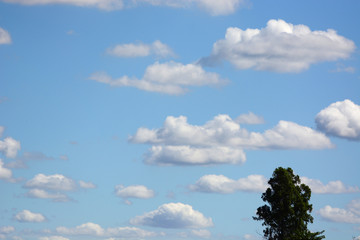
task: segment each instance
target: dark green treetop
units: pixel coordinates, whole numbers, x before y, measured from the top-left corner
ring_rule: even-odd
[[[313,223],[313,218],[310,214],[312,210],[312,206],[309,202],[311,195],[311,190],[307,185],[301,184],[300,177],[294,174],[292,168],[287,168],[287,169],[279,167],[273,173],[273,175],[268,182],[270,186],[262,195],[262,200],[268,203],[268,205],[263,205],[257,209],[256,217],[253,217],[254,220],[263,220],[262,225],[267,227],[263,230],[265,239],[272,240],[320,240],[326,237],[321,234],[325,231],[311,233],[307,228],[308,223]]]

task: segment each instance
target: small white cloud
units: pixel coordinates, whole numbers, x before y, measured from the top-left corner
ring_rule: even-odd
[[[342,72],[353,73],[355,72],[355,68],[350,66],[346,66],[342,64],[338,64],[340,63],[336,64],[336,69],[331,72]]]
[[[94,7],[105,10],[116,10],[123,9],[124,5],[122,0],[0,0],[3,2],[11,3],[15,3],[25,5],[37,5],[58,4],[62,4],[73,5],[81,7]]]
[[[119,185],[115,186],[115,194],[119,197],[120,197],[124,199],[126,203],[130,204],[132,203],[126,199],[130,198],[147,199],[152,198],[155,196],[155,192],[153,190],[149,189],[145,186],[141,185],[134,185],[126,187],[122,185]]]
[[[311,64],[326,61],[333,61],[348,58],[355,48],[354,42],[344,37],[337,34],[335,30],[329,29],[326,31],[311,31],[310,28],[304,25],[294,25],[283,20],[275,20],[273,19],[268,21],[267,26],[262,29],[248,29],[244,30],[234,27],[228,28],[226,32],[225,38],[214,43],[211,55],[199,61],[204,65],[213,65],[224,60],[228,61],[234,65],[237,69],[247,69],[252,68],[256,70],[263,70],[281,72],[299,72],[308,69]]]
[[[251,112],[247,113],[249,114],[243,114],[237,117],[235,121],[236,122],[240,124],[261,124],[265,123],[264,118],[255,114]]]
[[[140,239],[144,238],[157,236],[159,235],[163,235],[163,233],[157,234],[158,233],[148,231],[134,227],[118,227],[114,228],[108,228],[106,231],[106,235],[108,236],[117,237],[121,237],[122,239],[127,238],[131,238]]]
[[[58,227],[56,229],[57,232],[61,234],[70,235],[82,235],[99,236],[103,236],[105,231],[100,225],[94,223],[88,222],[74,228]]]
[[[329,106],[318,113],[315,119],[318,129],[325,132],[327,134],[356,141],[360,141],[360,106],[354,103],[350,100],[346,99],[346,100],[333,103]]]
[[[92,74],[89,79],[99,82],[107,84],[114,87],[134,87],[146,91],[163,93],[171,95],[178,95],[183,94],[189,90],[185,87],[194,86],[217,85],[226,83],[226,80],[220,78],[218,74],[210,72],[206,72],[200,65],[190,64],[185,65],[171,61],[166,63],[160,63],[156,62],[155,64],[148,66],[142,79],[132,78],[125,76],[117,79],[113,79],[105,73],[100,73],[100,72]]]
[[[42,214],[38,213],[34,213],[28,210],[24,210],[18,213],[14,216],[15,220],[19,221],[20,222],[44,222],[46,219]]]
[[[11,233],[15,231],[15,228],[12,226],[4,226],[0,227],[0,234],[7,234]]]
[[[170,203],[168,204],[163,204],[157,209],[153,211],[146,213],[142,216],[138,216],[130,220],[130,223],[136,225],[142,225],[155,227],[168,228],[204,228],[213,226],[212,218],[207,218],[200,212],[195,210],[189,205],[181,203]]]
[[[80,180],[79,182],[79,186],[82,188],[88,189],[92,189],[96,188],[96,185],[91,182],[87,182]]]
[[[244,240],[259,240],[260,238],[250,234],[245,234],[243,237]]]
[[[75,181],[60,174],[48,175],[49,176],[42,174],[37,174],[34,178],[26,182],[25,187],[30,188],[34,188],[50,190],[61,191],[72,191],[76,189],[76,183]]]
[[[20,142],[10,137],[6,137],[4,140],[0,140],[0,152],[2,152],[6,157],[11,158],[15,158],[17,154],[21,147],[20,146]]]
[[[254,192],[262,192],[266,190],[268,186],[267,181],[268,181],[264,176],[260,175],[250,175],[245,178],[241,178],[237,180],[230,179],[222,175],[205,175],[198,180],[194,185],[190,185],[189,188],[191,191],[213,193],[217,193],[226,194],[233,193],[237,191]]]
[[[48,192],[42,189],[32,189],[28,191],[26,195],[27,196],[31,198],[50,199],[51,199],[56,202],[65,202],[69,201],[69,197],[66,195],[58,192],[52,193],[54,192]]]
[[[157,40],[151,44],[145,44],[141,43],[133,44],[134,43],[126,44],[120,44],[106,50],[107,54],[112,55],[118,57],[128,58],[141,57],[145,57],[150,55],[154,55],[158,57],[163,58],[175,56],[173,52],[170,47],[160,41]]]
[[[6,180],[7,181],[11,181],[12,179],[12,172],[11,170],[4,167],[4,164],[1,158],[0,160],[0,179]]]
[[[0,45],[3,44],[10,44],[12,42],[10,34],[4,29],[0,27]]]
[[[146,156],[144,161],[148,164],[169,166],[170,165],[203,165],[226,164],[240,164],[246,162],[246,156],[243,150],[235,148],[223,147],[199,148],[187,146],[152,146]]]
[[[51,236],[47,237],[40,237],[39,240],[70,240],[70,239],[60,236]]]
[[[336,181],[330,181],[327,185],[323,184],[320,180],[314,179],[310,179],[306,177],[301,177],[301,182],[307,185],[308,185],[313,193],[322,194],[334,194],[349,193],[353,193],[360,192],[360,191],[359,187],[355,186],[347,186],[342,182],[338,180]]]
[[[195,230],[191,230],[191,234],[196,237],[205,238],[210,238],[211,236],[211,232],[209,230],[203,229],[197,229],[199,230],[193,229]]]

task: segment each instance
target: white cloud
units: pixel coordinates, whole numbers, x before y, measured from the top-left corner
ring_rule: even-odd
[[[339,35],[334,30],[330,29],[326,31],[311,31],[306,25],[294,25],[281,20],[275,20],[273,19],[268,21],[267,26],[262,29],[248,29],[244,30],[234,27],[228,28],[226,32],[225,38],[214,43],[211,55],[209,57],[203,58],[200,62],[205,65],[213,65],[224,60],[228,61],[234,65],[237,69],[247,69],[252,68],[258,70],[263,70],[281,72],[299,72],[308,69],[310,65],[318,62],[331,61],[348,58],[355,48],[354,42]]]
[[[97,188],[94,184],[90,182],[85,182],[80,180],[78,184],[72,179],[64,176],[60,174],[48,175],[41,174],[37,174],[34,178],[27,181],[24,185],[25,188],[30,188],[26,195],[33,198],[51,199],[57,202],[63,202],[71,200],[64,192],[73,192],[81,188]]]
[[[191,230],[191,234],[196,237],[205,238],[210,238],[211,236],[211,232],[209,230],[203,229],[193,229],[195,230]]]
[[[5,129],[3,126],[0,126],[0,137],[2,137],[2,135]]]
[[[326,185],[324,184],[319,180],[314,179],[310,179],[306,177],[301,177],[301,182],[307,185],[308,185],[313,193],[324,194],[332,194],[349,193],[353,193],[360,192],[360,191],[359,187],[355,186],[347,186],[342,182],[338,180],[336,181],[331,181],[327,184]]]
[[[205,71],[200,65],[190,64],[185,65],[171,61],[166,63],[159,63],[157,62],[152,65],[148,66],[142,79],[132,78],[125,76],[117,79],[113,79],[105,73],[95,73],[91,75],[89,79],[99,82],[107,84],[114,87],[134,87],[144,91],[157,92],[173,95],[178,95],[183,94],[189,90],[185,87],[192,86],[216,85],[225,84],[226,80],[220,78],[218,74]]]
[[[189,205],[181,203],[169,203],[162,205],[155,210],[136,217],[130,220],[130,223],[136,225],[142,225],[155,227],[168,228],[204,228],[213,226],[212,218],[207,218],[200,212],[195,210]]]
[[[10,44],[12,42],[10,34],[4,29],[0,27],[0,44]]]
[[[129,58],[138,57],[145,57],[150,55],[154,55],[158,57],[163,58],[170,57],[175,55],[169,46],[168,46],[160,41],[157,40],[151,44],[145,44],[141,43],[133,44],[134,43],[126,44],[120,44],[106,50],[107,54],[119,57]]]
[[[251,112],[247,113],[249,114],[243,114],[237,117],[235,121],[240,124],[261,124],[265,123],[264,118],[255,114]]]
[[[11,181],[12,179],[12,172],[11,170],[4,167],[4,164],[1,158],[0,160],[0,179],[6,180],[7,181]]]
[[[225,164],[240,164],[246,162],[246,156],[243,150],[234,148],[224,147],[200,148],[193,147],[187,146],[152,146],[149,150],[145,157],[145,162],[149,164],[165,165],[202,165]]]
[[[326,133],[337,137],[346,138],[352,140],[360,141],[360,106],[354,103],[350,100],[346,99],[346,100],[333,103],[329,106],[318,113],[315,120],[318,128]]]
[[[145,186],[141,185],[134,185],[126,187],[125,187],[122,185],[119,185],[115,186],[115,194],[119,197],[123,198],[124,199],[126,203],[130,204],[132,203],[126,199],[131,198],[147,199],[152,198],[155,196],[155,192],[153,190],[149,189]]]
[[[237,180],[230,179],[225,176],[221,175],[205,175],[198,180],[194,185],[190,185],[189,188],[190,190],[199,192],[218,193],[226,194],[233,193],[237,191],[254,192],[262,192],[266,190],[268,186],[267,181],[268,181],[264,176],[260,175],[250,175],[245,178],[241,178]]]
[[[148,231],[134,227],[121,227],[109,228],[105,229],[99,225],[94,223],[88,222],[73,228],[61,227],[56,227],[56,232],[60,234],[78,236],[82,235],[87,236],[107,237],[111,237],[110,239],[115,239],[112,237],[118,238],[140,238],[151,237],[164,234],[159,232],[159,234],[154,232]]]
[[[34,178],[26,182],[25,187],[30,188],[34,188],[50,190],[61,191],[72,191],[76,189],[76,183],[75,181],[60,174],[48,175],[49,176],[42,174],[37,174]]]
[[[1,227],[0,228],[0,233],[3,234],[7,234],[11,233],[15,231],[15,228],[12,226],[3,226]]]
[[[352,200],[347,206],[347,207],[350,211],[354,213],[360,217],[360,199],[354,199],[356,200]]]
[[[134,143],[153,144],[146,156],[145,162],[152,164],[168,165],[175,164],[200,164],[205,165],[219,163],[243,163],[246,158],[242,149],[321,149],[334,147],[329,139],[322,133],[305,126],[301,126],[295,123],[286,121],[280,121],[277,126],[262,133],[250,132],[240,126],[238,122],[234,121],[227,115],[219,115],[201,126],[193,125],[189,124],[185,116],[176,117],[168,116],[165,121],[162,128],[156,129],[139,128],[134,136],[130,136],[129,140]]]
[[[60,236],[51,236],[47,237],[40,237],[39,240],[70,240],[70,239]]]
[[[44,222],[46,219],[42,214],[38,213],[34,213],[28,210],[24,210],[18,213],[14,216],[15,220],[19,221],[20,222]]]
[[[80,180],[79,183],[79,185],[81,188],[90,189],[96,188],[96,185],[91,182],[87,182]]]
[[[107,10],[115,10],[122,9],[124,6],[123,0],[1,0],[2,2],[11,3],[15,3],[25,5],[36,5],[57,4],[62,4],[73,5],[83,7],[96,7],[100,9]]]
[[[259,240],[259,237],[249,234],[245,234],[243,237],[244,240]]]
[[[4,140],[0,140],[0,152],[2,152],[6,157],[11,158],[15,158],[17,154],[21,147],[20,146],[20,142],[10,137],[6,137]]]
[[[354,223],[360,223],[360,216],[356,214],[352,211],[344,209],[336,208],[330,207],[332,206],[327,205],[319,210],[319,214],[325,219],[329,221],[335,222]]]

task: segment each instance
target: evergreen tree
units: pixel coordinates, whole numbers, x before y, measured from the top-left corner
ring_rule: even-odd
[[[320,240],[326,237],[321,234],[325,231],[311,233],[307,228],[308,223],[313,223],[313,218],[310,214],[312,210],[312,206],[309,202],[311,195],[311,190],[307,185],[301,184],[300,177],[294,174],[292,168],[287,168],[287,169],[279,167],[274,172],[272,177],[268,182],[270,186],[262,195],[262,200],[268,203],[268,205],[263,205],[257,209],[256,217],[253,217],[254,220],[260,220],[265,221],[261,224],[266,227],[264,230],[264,237],[269,240]]]

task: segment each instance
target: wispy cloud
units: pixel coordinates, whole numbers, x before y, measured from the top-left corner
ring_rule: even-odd
[[[9,33],[9,32],[4,29],[0,27],[0,44],[10,44],[12,42],[11,37]]]
[[[244,30],[234,27],[228,28],[226,32],[225,38],[214,43],[213,49],[211,55],[200,60],[200,63],[204,65],[212,65],[217,64],[222,61],[228,61],[239,69],[248,69],[263,70],[279,72],[299,72],[308,69],[311,64],[326,61],[333,61],[348,58],[355,49],[354,42],[344,37],[337,34],[335,30],[330,29],[326,31],[311,31],[309,27],[304,25],[295,25],[288,23],[281,19],[277,20],[272,19],[268,21],[267,26],[261,29],[248,29]]]

